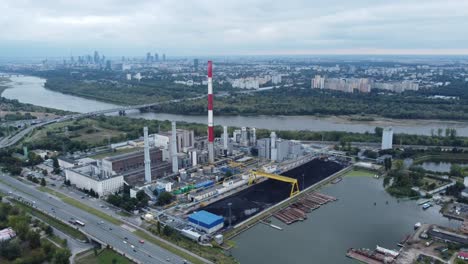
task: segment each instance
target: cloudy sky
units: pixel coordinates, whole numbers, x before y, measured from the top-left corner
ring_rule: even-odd
[[[468,54],[468,0],[310,0],[279,0],[275,1],[257,0],[48,0],[0,0],[0,57],[33,56],[67,56],[71,54],[79,55],[97,50],[109,56],[126,55],[144,55],[147,51],[163,53],[170,55],[222,55],[317,54]]]

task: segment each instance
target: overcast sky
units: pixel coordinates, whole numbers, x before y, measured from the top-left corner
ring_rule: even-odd
[[[468,54],[468,0],[302,0],[280,0],[276,1],[254,0],[64,0],[0,0],[0,57],[33,56],[58,56],[79,55],[97,50],[109,56],[126,55],[144,55],[147,51],[178,55],[231,55],[348,54]]]

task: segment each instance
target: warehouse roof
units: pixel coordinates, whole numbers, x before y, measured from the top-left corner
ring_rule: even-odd
[[[193,223],[198,223],[207,225],[211,225],[219,223],[224,221],[224,218],[221,216],[216,215],[206,211],[202,210],[194,213],[189,216],[189,220]]]

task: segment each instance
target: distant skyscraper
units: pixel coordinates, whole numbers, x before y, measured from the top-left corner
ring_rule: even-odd
[[[106,68],[104,69],[108,70],[111,70],[111,62],[112,61],[108,60],[106,62]]]
[[[155,56],[155,60],[156,62],[159,61],[159,57],[158,53],[155,53],[154,58]]]
[[[163,52],[162,59],[164,61],[166,61],[166,56]]]
[[[312,88],[320,89],[324,89],[325,78],[320,76],[321,75],[316,75],[314,79],[312,79]]]
[[[197,71],[198,70],[199,60],[198,59],[194,59],[194,63],[193,61],[194,66],[194,70]]]
[[[146,62],[149,62],[147,63],[151,62],[151,54],[149,51],[146,55]]]
[[[94,54],[94,63],[97,64],[99,63],[99,59],[100,59],[98,51],[95,51]]]

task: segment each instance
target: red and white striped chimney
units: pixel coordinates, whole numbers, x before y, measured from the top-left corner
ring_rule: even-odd
[[[214,163],[214,136],[213,117],[213,97],[212,76],[212,61],[208,61],[208,147],[209,161],[210,163]]]

